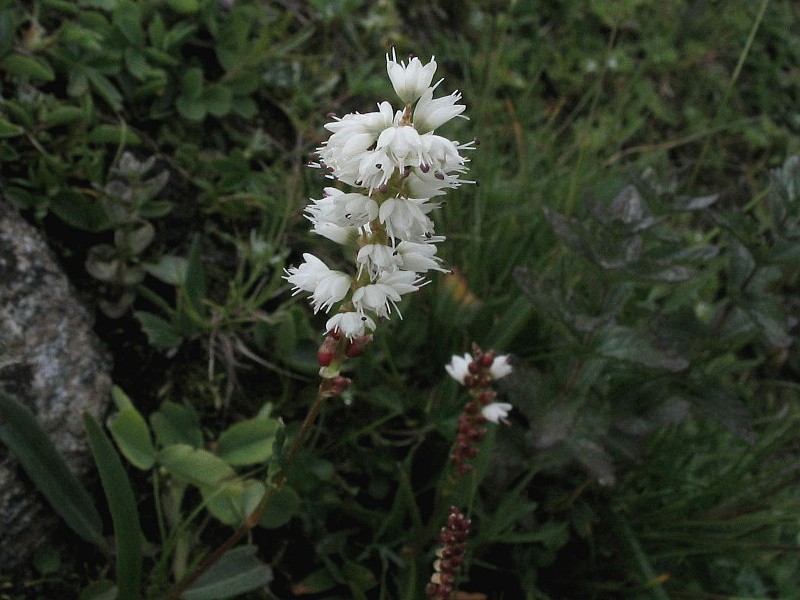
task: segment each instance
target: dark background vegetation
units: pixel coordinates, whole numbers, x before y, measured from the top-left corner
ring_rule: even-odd
[[[0,0],[0,187],[3,197],[44,232],[83,298],[97,314],[96,330],[114,356],[114,379],[146,416],[167,401],[193,407],[209,448],[225,428],[258,412],[267,401],[292,434],[316,390],[315,353],[324,323],[281,280],[282,271],[310,249],[332,264],[347,264],[332,245],[308,232],[302,210],[306,197],[319,197],[325,180],[304,165],[323,138],[327,113],[365,112],[393,94],[384,70],[386,51],[437,58],[443,93],[461,89],[470,119],[453,122],[443,134],[462,141],[478,138],[469,175],[481,183],[451,192],[436,229],[449,238],[440,251],[454,274],[441,275],[403,306],[404,317],[381,325],[367,354],[351,364],[352,391],[325,407],[310,445],[289,474],[300,501],[288,524],[254,534],[258,555],[274,569],[271,588],[252,597],[371,598],[421,598],[442,514],[443,473],[463,397],[442,366],[473,343],[513,354],[517,370],[502,384],[502,396],[514,405],[511,426],[499,426],[484,444],[482,474],[452,498],[469,500],[475,530],[464,590],[498,599],[792,598],[800,596],[798,569],[798,351],[796,342],[800,217],[800,130],[800,7],[793,1],[582,0],[494,2],[315,0],[304,2],[185,0]],[[71,564],[69,577],[40,561],[24,572],[2,576],[10,597],[73,597],[91,580],[106,576],[102,564]],[[227,527],[202,518],[193,524],[192,552],[200,554],[225,538]],[[153,472],[130,470],[142,516],[154,514]],[[155,557],[160,533],[144,528]]]

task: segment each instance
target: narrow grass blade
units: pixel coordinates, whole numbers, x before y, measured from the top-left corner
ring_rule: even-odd
[[[113,522],[116,546],[116,564],[118,595],[118,600],[138,600],[139,590],[141,578],[143,537],[133,491],[120,459],[111,442],[102,429],[99,423],[90,415],[84,413],[84,421],[90,444],[99,472]]]
[[[86,540],[99,546],[104,546],[104,540],[102,536],[102,521],[90,495],[77,478],[73,475],[47,435],[29,409],[14,399],[4,394],[0,394],[0,440],[5,443],[18,459],[28,475],[54,509],[74,532]]]

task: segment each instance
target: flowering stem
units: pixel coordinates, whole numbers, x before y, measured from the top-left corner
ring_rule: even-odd
[[[332,378],[323,377],[320,383],[316,397],[284,458],[283,467],[276,477],[272,486],[268,487],[254,510],[236,531],[186,577],[173,588],[164,598],[171,600],[177,599],[202,575],[212,566],[218,562],[223,555],[231,549],[250,531],[258,525],[274,493],[285,485],[287,467],[293,462],[306,440],[326,399],[332,395],[334,384]]]

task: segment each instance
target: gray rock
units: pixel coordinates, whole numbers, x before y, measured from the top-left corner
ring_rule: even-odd
[[[53,254],[37,231],[26,222],[6,203],[0,200],[0,389],[14,396],[32,410],[73,472],[82,478],[93,466],[84,432],[82,414],[87,411],[99,419],[106,414],[111,387],[110,359],[92,330],[90,316],[80,302]],[[0,551],[0,563],[5,569],[24,563],[53,530],[57,517],[26,477],[15,458],[0,443]]]

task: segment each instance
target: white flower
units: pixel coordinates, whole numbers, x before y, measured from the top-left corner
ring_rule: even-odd
[[[312,295],[312,305],[315,313],[322,309],[326,312],[330,309],[333,304],[343,299],[347,294],[351,286],[352,280],[349,275],[336,271],[331,271],[329,275],[321,279],[318,284]]]
[[[499,356],[495,356],[490,369],[490,374],[494,380],[504,377],[512,372],[512,368],[509,355],[501,355]]]
[[[286,275],[284,278],[294,286],[293,296],[302,291],[313,292],[321,279],[329,274],[330,270],[320,259],[309,253],[303,253],[304,262],[298,267],[291,267],[285,270]]]
[[[321,162],[331,171],[333,176],[352,185],[361,185],[356,183],[360,164],[363,158],[372,152],[371,148],[375,143],[381,133],[392,126],[395,120],[399,120],[400,116],[395,114],[393,109],[387,101],[378,105],[379,111],[371,113],[363,114],[357,113],[349,114],[324,126],[333,133],[330,137],[317,151]]]
[[[389,236],[403,240],[411,240],[429,236],[433,233],[434,225],[430,218],[425,215],[437,207],[439,203],[430,203],[428,198],[406,198],[396,197],[385,200],[380,206],[378,218],[384,225]]]
[[[460,104],[456,104],[461,98],[460,92],[456,91],[449,95],[437,99],[433,99],[433,94],[434,88],[429,88],[422,95],[414,110],[413,117],[414,125],[418,131],[424,133],[433,131],[438,127],[462,113],[466,107]]]
[[[438,172],[429,171],[425,173],[418,169],[411,171],[406,181],[406,189],[409,195],[418,198],[432,198],[432,197],[445,194],[447,189],[460,187],[461,183],[457,175],[449,175]]]
[[[377,150],[377,149],[364,154],[357,166],[357,170],[354,174],[346,173],[356,181],[360,182],[360,186],[370,189],[377,188],[388,182],[397,167],[383,149]]]
[[[407,241],[403,241],[395,248],[395,253],[399,259],[399,267],[405,270],[423,273],[429,270],[437,270],[443,272],[448,272],[448,270],[441,267],[441,259],[435,256],[438,248],[432,243],[419,243]]]
[[[294,294],[304,291],[312,293],[312,303],[315,313],[321,308],[327,311],[335,303],[343,299],[349,290],[352,281],[349,275],[341,272],[329,269],[321,260],[309,253],[304,253],[305,262],[298,267],[291,267],[287,269],[285,279],[294,286]]]
[[[484,406],[481,412],[482,416],[493,423],[506,422],[506,418],[509,412],[513,407],[510,403],[495,402]]]
[[[381,151],[397,169],[402,171],[407,166],[416,166],[426,162],[421,137],[415,128],[409,125],[399,125],[385,129],[379,136],[376,142],[376,151]]]
[[[445,365],[445,368],[448,374],[461,384],[464,384],[466,376],[469,375],[469,364],[473,361],[473,357],[467,353],[462,356],[453,355],[449,364]]]
[[[397,62],[395,50],[393,49],[391,58],[386,54],[387,66],[387,71],[395,91],[400,99],[406,103],[412,103],[418,99],[431,84],[432,78],[436,70],[437,65],[433,57],[427,64],[423,65],[419,58],[415,57],[411,58],[408,64]]]
[[[309,292],[314,311],[328,310],[345,300],[350,311],[336,314],[327,323],[328,331],[338,331],[353,339],[375,329],[377,318],[388,318],[404,294],[416,291],[426,282],[423,274],[431,270],[445,271],[434,244],[446,238],[435,235],[430,212],[442,204],[431,199],[464,182],[459,177],[468,170],[461,151],[472,148],[472,143],[460,144],[433,133],[440,126],[463,113],[465,109],[458,90],[442,98],[434,98],[434,92],[440,83],[432,84],[437,65],[433,57],[426,65],[413,56],[406,63],[397,61],[396,51],[386,56],[388,74],[394,89],[405,105],[396,111],[389,102],[380,102],[374,112],[346,114],[324,125],[330,136],[317,149],[318,160],[310,165],[325,170],[325,177],[362,189],[358,192],[346,192],[336,187],[326,187],[324,197],[310,200],[304,211],[315,233],[343,245],[358,245],[355,276],[332,270],[311,254],[304,254],[304,264],[287,269],[285,277],[293,286],[293,293]]]
[[[312,199],[312,203],[307,206],[305,210],[309,219],[314,223],[331,223],[340,227],[362,227],[378,216],[378,205],[371,197],[358,193],[345,193],[335,188],[325,188],[326,196],[318,200]]]
[[[396,303],[400,301],[401,295],[418,290],[422,279],[418,277],[416,273],[409,271],[395,270],[397,271],[382,273],[375,282],[358,288],[353,294],[352,301],[357,310],[362,313],[367,309],[382,317],[388,317],[393,306],[398,313]]]
[[[385,271],[394,269],[397,265],[398,261],[391,246],[380,244],[367,244],[360,248],[356,259],[357,263],[367,269],[371,279],[377,278],[379,274]]]
[[[358,235],[358,229],[355,227],[342,227],[329,222],[319,222],[312,219],[313,225],[312,230],[313,232],[339,244],[344,245],[349,243],[355,239]]]
[[[434,172],[451,173],[455,172],[460,173],[466,172],[465,163],[468,161],[458,153],[460,149],[472,149],[472,143],[460,145],[458,143],[438,135],[429,133],[420,136],[420,142],[422,146],[429,165]]]
[[[374,321],[369,317],[363,314],[356,312],[341,312],[336,314],[327,321],[326,326],[326,331],[331,332],[338,331],[351,339],[365,335],[366,330],[373,331],[376,326]]]

